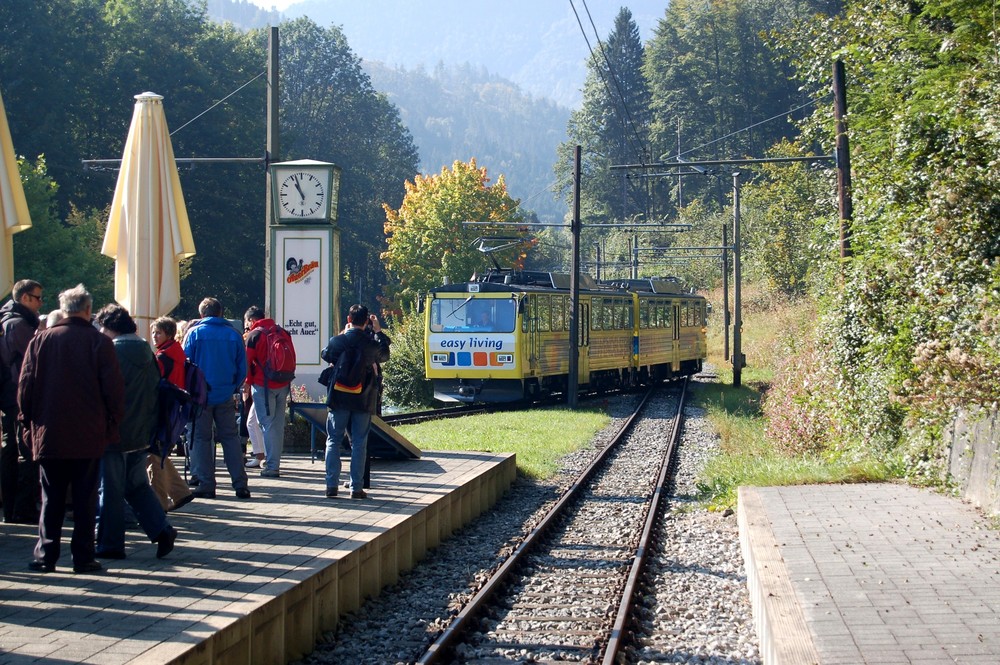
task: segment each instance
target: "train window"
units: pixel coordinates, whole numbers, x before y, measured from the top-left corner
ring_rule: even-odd
[[[529,322],[534,310],[534,296],[527,296],[522,301],[522,332],[527,333],[529,329]]]
[[[627,311],[625,305],[625,301],[622,299],[615,299],[614,303],[615,315],[615,329],[622,330],[626,328],[626,323]]]
[[[593,298],[591,302],[591,330],[600,330],[602,323],[601,310],[602,312],[602,300],[598,298]]]
[[[436,298],[431,302],[430,323],[430,332],[513,332],[516,319],[517,301],[513,299],[471,298],[464,299],[446,298]]]
[[[603,299],[602,312],[602,330],[613,330],[615,323],[615,316],[614,303],[613,299],[609,299]]]
[[[537,308],[536,312],[538,319],[538,329],[541,333],[550,331],[551,300],[549,295],[539,295],[537,298]]]
[[[639,299],[639,327],[644,329],[649,327],[649,303],[647,299]]]
[[[552,296],[551,320],[553,331],[562,331],[568,329],[566,325],[565,306],[565,296]]]

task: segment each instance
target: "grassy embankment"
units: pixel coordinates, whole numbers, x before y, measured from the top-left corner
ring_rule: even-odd
[[[696,401],[707,410],[708,416],[721,439],[720,454],[707,465],[699,482],[701,498],[714,508],[736,507],[736,488],[742,485],[764,486],[798,484],[877,481],[887,479],[892,473],[888,466],[875,462],[846,462],[818,454],[791,456],[779,453],[767,436],[767,422],[762,410],[763,399],[779,368],[780,362],[801,330],[813,322],[816,314],[814,308],[806,301],[791,302],[769,299],[751,289],[744,292],[742,345],[747,364],[742,370],[741,387],[733,387],[732,364],[724,358],[722,302],[721,291],[709,295],[716,313],[710,317],[708,340],[709,350],[708,361],[718,372],[718,382],[708,385],[702,384],[694,393]]]

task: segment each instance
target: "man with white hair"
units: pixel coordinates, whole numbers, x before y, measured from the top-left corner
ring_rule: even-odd
[[[29,343],[23,362],[17,396],[19,416],[34,457],[39,462],[42,500],[38,540],[29,569],[42,573],[53,572],[60,555],[62,528],[66,510],[66,498],[71,486],[74,515],[71,548],[74,572],[93,573],[103,569],[95,557],[95,522],[101,459],[108,444],[119,439],[118,426],[125,416],[124,381],[111,339],[99,332],[91,323],[92,296],[81,284],[59,294],[60,308],[67,316],[48,329],[38,332]]]

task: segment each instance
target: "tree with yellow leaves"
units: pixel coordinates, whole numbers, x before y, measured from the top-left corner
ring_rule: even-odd
[[[390,277],[386,290],[387,303],[392,310],[412,302],[448,278],[452,283],[467,281],[475,271],[482,271],[491,265],[490,259],[480,252],[475,242],[476,238],[502,235],[528,238],[526,229],[510,225],[525,222],[517,201],[509,196],[502,175],[490,186],[486,167],[478,167],[474,158],[467,163],[455,161],[450,169],[444,167],[438,175],[419,176],[405,183],[405,196],[398,211],[384,204],[386,216],[385,228],[388,250],[381,255]],[[501,266],[517,265],[524,258],[522,246],[513,246],[492,255]],[[488,225],[467,225],[466,222],[488,222]]]

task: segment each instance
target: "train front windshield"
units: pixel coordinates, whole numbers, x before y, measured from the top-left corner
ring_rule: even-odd
[[[514,331],[516,316],[516,301],[512,299],[475,299],[471,297],[465,300],[436,298],[432,301],[430,313],[430,331],[435,332],[486,332],[509,333]]]

